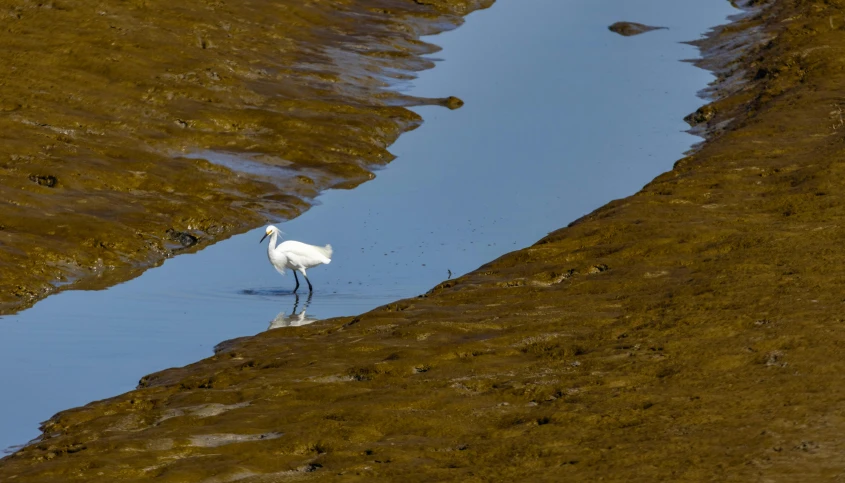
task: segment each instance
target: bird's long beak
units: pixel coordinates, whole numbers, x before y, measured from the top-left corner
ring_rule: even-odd
[[[262,243],[263,241],[268,235],[266,232],[265,234],[261,239],[259,243]]]

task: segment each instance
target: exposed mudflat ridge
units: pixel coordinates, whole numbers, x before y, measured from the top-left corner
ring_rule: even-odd
[[[268,218],[290,218],[302,212],[322,189],[352,187],[372,177],[371,169],[393,160],[386,148],[402,133],[419,125],[420,117],[403,106],[436,103],[455,108],[461,103],[456,99],[414,99],[397,94],[390,86],[434,65],[423,56],[438,50],[418,37],[459,26],[465,13],[492,4],[492,0],[413,1],[409,0],[239,2],[171,2],[151,0],[105,4],[84,0],[38,3],[15,0],[0,15],[5,27],[0,62],[6,67],[0,74],[0,256],[0,314],[18,310],[59,289],[105,287],[132,277],[173,254],[201,247],[262,224]],[[259,163],[286,166],[293,175],[271,180],[232,172],[229,168],[181,155],[210,150],[239,154]]]
[[[318,322],[312,326],[274,330],[244,340],[201,362],[144,377],[136,391],[58,414],[44,425],[45,439],[0,462],[0,479],[83,481],[277,481],[290,478],[348,481],[401,478],[408,481],[605,480],[821,481],[842,474],[843,392],[843,305],[845,210],[841,85],[845,85],[843,1],[784,1],[763,5],[700,43],[705,53],[731,52],[717,61],[728,89],[696,123],[707,126],[712,138],[634,196],[611,203],[525,249],[512,252],[459,279],[442,282],[424,297],[399,301],[359,316]],[[200,420],[189,407],[247,404]],[[221,436],[242,441],[209,448],[191,443]]]

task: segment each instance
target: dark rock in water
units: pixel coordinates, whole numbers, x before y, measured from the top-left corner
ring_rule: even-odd
[[[166,231],[166,232],[171,239],[180,243],[184,247],[189,247],[195,245],[199,239],[197,237],[188,233],[177,231],[171,228]]]
[[[35,174],[29,176],[29,180],[38,184],[39,185],[48,187],[52,188],[56,186],[58,181],[57,177],[50,175],[33,175]]]
[[[418,106],[442,106],[452,110],[460,108],[464,105],[464,101],[457,97],[452,96],[441,98],[418,97],[414,96],[404,96],[394,105],[399,105],[407,107]]]
[[[669,29],[666,27],[655,27],[633,22],[616,22],[608,27],[609,30],[618,34],[625,36],[632,36],[642,34],[650,31],[662,29]]]
[[[444,105],[451,110],[457,109],[463,106],[464,102],[460,99],[454,96],[449,96],[445,101]]]

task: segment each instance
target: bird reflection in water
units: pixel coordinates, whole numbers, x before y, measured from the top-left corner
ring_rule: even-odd
[[[284,311],[278,314],[274,320],[270,322],[268,330],[284,327],[294,327],[306,325],[320,320],[314,317],[309,317],[306,315],[306,311],[312,299],[312,295],[310,292],[300,312],[297,313],[300,298],[298,294],[295,294],[295,302],[290,315],[286,315]]]

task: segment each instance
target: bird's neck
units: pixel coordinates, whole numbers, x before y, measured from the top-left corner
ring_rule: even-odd
[[[274,231],[270,236],[270,237],[268,245],[268,253],[272,253],[272,252],[275,248],[277,244],[277,237],[278,233]]]

